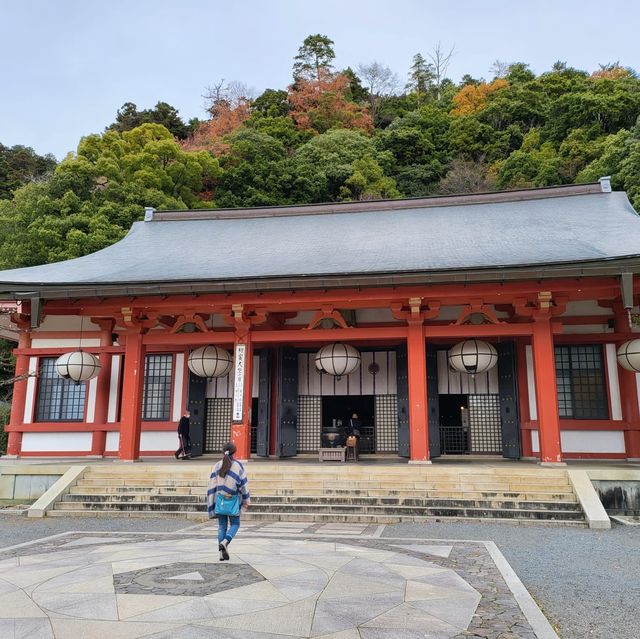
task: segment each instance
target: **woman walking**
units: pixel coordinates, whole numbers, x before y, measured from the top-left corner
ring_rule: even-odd
[[[211,473],[207,497],[209,518],[218,517],[218,542],[221,561],[229,560],[228,546],[238,531],[240,524],[240,512],[245,512],[250,503],[250,497],[246,472],[242,464],[233,458],[236,451],[236,445],[230,442],[223,447],[224,457],[216,464]]]

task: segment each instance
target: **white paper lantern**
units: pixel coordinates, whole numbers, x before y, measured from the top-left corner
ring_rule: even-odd
[[[69,379],[77,383],[87,381],[97,376],[100,369],[100,363],[97,357],[90,353],[79,350],[63,354],[55,361],[55,368],[58,375],[65,379]]]
[[[617,349],[617,360],[619,365],[625,369],[634,372],[640,372],[640,339],[634,339],[624,343]]]
[[[361,357],[359,351],[350,345],[338,342],[324,346],[318,351],[315,357],[315,363],[317,370],[338,377],[350,374],[360,366]]]
[[[495,366],[498,359],[498,355],[496,349],[490,344],[481,340],[469,339],[458,343],[449,350],[447,355],[449,364],[455,370],[463,373],[474,374],[485,372]]]
[[[189,354],[188,361],[188,368],[197,376],[208,378],[214,378],[226,376],[230,371],[232,364],[232,357],[228,351],[213,345],[207,345],[194,350]]]

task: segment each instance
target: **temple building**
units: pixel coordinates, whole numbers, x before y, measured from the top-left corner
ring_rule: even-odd
[[[357,413],[360,455],[397,455],[417,464],[445,455],[491,455],[557,464],[566,459],[640,459],[640,343],[632,320],[640,291],[640,219],[623,192],[612,192],[607,178],[598,183],[485,194],[228,210],[156,211],[151,208],[120,242],[93,254],[63,262],[0,272],[0,301],[19,304],[11,317],[20,332],[7,454],[22,457],[118,457],[123,460],[173,454],[177,447],[176,424],[186,408],[191,410],[192,454],[216,453],[230,437],[237,443],[240,457],[290,457],[331,446],[352,416]]]

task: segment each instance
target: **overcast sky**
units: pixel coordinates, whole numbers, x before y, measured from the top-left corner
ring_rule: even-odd
[[[6,145],[24,144],[61,158],[76,147],[81,135],[102,131],[126,100],[146,109],[162,99],[178,108],[183,118],[203,117],[203,88],[221,79],[240,80],[260,92],[266,88],[285,88],[291,78],[292,59],[304,38],[311,33],[324,33],[334,40],[338,69],[377,60],[391,67],[404,80],[415,52],[427,53],[439,40],[446,48],[455,45],[456,53],[447,75],[458,81],[464,73],[487,77],[493,60],[525,61],[538,73],[548,69],[558,59],[591,72],[600,63],[616,60],[638,69],[640,65],[639,21],[640,5],[636,0],[440,0],[243,0],[0,0],[0,142]]]

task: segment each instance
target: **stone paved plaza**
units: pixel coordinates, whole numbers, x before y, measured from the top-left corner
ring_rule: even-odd
[[[0,565],[0,636],[4,639],[71,639],[106,637],[111,639],[145,637],[173,639],[311,637],[339,639],[396,639],[484,637],[499,639],[556,637],[544,617],[494,545],[481,542],[396,539],[382,538],[375,526],[274,524],[245,526],[231,547],[232,561],[220,563],[211,523],[172,533],[67,533],[3,550]]]

